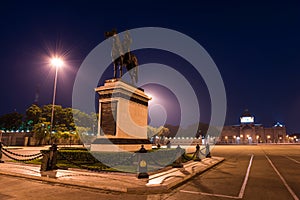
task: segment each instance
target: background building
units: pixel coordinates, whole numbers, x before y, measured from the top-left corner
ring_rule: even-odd
[[[278,122],[272,127],[265,127],[261,124],[255,124],[254,116],[246,109],[242,115],[241,114],[240,120],[240,124],[238,125],[224,126],[221,135],[219,139],[219,143],[240,144],[265,143],[281,143],[288,142],[288,137],[286,133],[286,127]]]

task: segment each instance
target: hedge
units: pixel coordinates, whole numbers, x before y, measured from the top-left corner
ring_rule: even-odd
[[[137,157],[135,153],[131,152],[90,152],[85,149],[77,150],[67,150],[60,148],[59,152],[57,155],[58,164],[68,165],[68,161],[64,158],[66,158],[77,164],[82,165],[86,165],[91,167],[96,166],[94,167],[110,168],[104,164],[113,165],[126,167],[136,168],[137,163]],[[155,170],[172,164],[176,158],[177,154],[177,149],[159,149],[157,150],[152,150],[147,153],[143,155],[148,162],[148,166],[151,170]],[[49,152],[49,150],[43,150],[40,152],[44,153]],[[69,164],[75,167],[79,167],[71,164],[71,163]],[[184,163],[188,160],[183,160]]]

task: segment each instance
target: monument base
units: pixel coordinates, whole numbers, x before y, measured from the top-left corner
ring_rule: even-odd
[[[137,139],[119,138],[97,138],[91,145],[91,151],[108,152],[116,152],[127,151],[134,152],[140,150],[142,144],[143,146],[144,144],[144,148],[148,150],[152,150],[152,146],[151,142],[147,139]]]

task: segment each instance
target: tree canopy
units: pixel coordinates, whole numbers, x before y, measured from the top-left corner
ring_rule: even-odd
[[[82,135],[95,135],[97,132],[97,113],[92,113],[88,114],[76,109],[68,108],[64,108],[60,105],[55,105],[54,107],[53,128],[52,126],[53,133],[50,133],[51,120],[52,110],[52,104],[42,106],[40,107],[34,104],[26,110],[25,115],[21,114],[17,112],[6,114],[0,117],[0,129],[9,131],[13,130],[14,131],[29,131],[33,133],[38,142],[38,143],[42,143],[42,140],[49,140],[51,135],[55,140],[61,138],[65,139],[72,138],[77,138]]]
[[[17,112],[13,112],[4,115],[0,117],[0,126],[2,129],[3,130],[12,130],[16,131],[17,130],[22,126],[23,120],[23,115]]]

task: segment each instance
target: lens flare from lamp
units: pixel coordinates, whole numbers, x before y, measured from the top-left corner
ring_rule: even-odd
[[[62,67],[63,65],[64,64],[62,59],[57,57],[53,58],[51,60],[51,65],[58,68]]]

